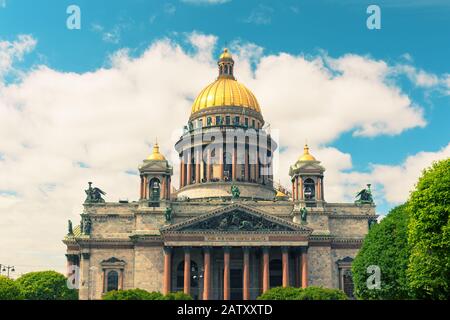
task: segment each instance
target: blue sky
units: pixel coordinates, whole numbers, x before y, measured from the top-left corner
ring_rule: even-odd
[[[16,218],[11,218],[11,232],[29,232],[23,220],[35,221],[26,213],[45,199],[53,201],[46,220],[58,219],[47,243],[59,242],[67,218],[78,219],[83,195],[81,181],[68,184],[68,177],[79,176],[82,182],[93,178],[108,189],[108,194],[117,198],[136,197],[136,177],[132,175],[157,135],[164,152],[174,151],[169,129],[157,125],[171,115],[174,128],[181,126],[189,114],[189,103],[202,88],[213,80],[215,58],[223,47],[230,46],[236,50],[250,50],[257,60],[248,60],[242,55],[236,71],[250,89],[255,89],[267,121],[282,127],[289,126],[289,119],[278,119],[274,108],[294,108],[280,114],[287,115],[295,111],[295,119],[291,120],[297,139],[281,135],[285,153],[281,179],[285,184],[288,165],[300,154],[305,140],[311,141],[313,151],[327,166],[329,188],[326,197],[345,200],[366,183],[374,182],[379,214],[383,214],[403,201],[421,169],[436,160],[450,155],[450,82],[450,2],[442,0],[340,1],[327,0],[295,1],[222,1],[192,0],[179,1],[51,0],[0,0],[0,111],[2,127],[10,128],[0,145],[0,170],[8,175],[0,183],[0,211],[15,210]],[[325,101],[356,104],[357,108],[337,104],[347,116],[312,115],[308,105],[273,105],[273,97],[264,90],[270,81],[260,84],[273,74],[282,86],[289,86],[289,79],[283,79],[277,72],[277,63],[282,68],[292,63],[292,70],[311,70],[316,60],[335,66],[313,69],[311,77],[329,72],[335,74],[324,82],[336,96],[325,94]],[[142,112],[147,107],[150,124],[141,123],[125,128],[117,139],[124,137],[123,152],[111,153],[111,145],[97,146],[103,151],[100,156],[95,155],[82,132],[103,141],[102,130],[112,137],[131,112]],[[378,108],[387,110],[374,114],[374,126],[380,126],[374,134],[357,134],[370,121],[357,116],[352,124],[341,124],[354,113],[371,114],[373,96],[364,93],[366,77],[373,80],[374,89],[382,98]],[[122,92],[129,79],[123,65],[129,65],[129,70],[145,67],[157,71],[156,76],[147,73],[145,80],[159,90],[143,93],[134,87],[126,94]],[[369,30],[366,26],[368,4],[378,4],[381,9],[381,30]],[[198,77],[173,85],[160,76],[187,78],[184,71],[170,67],[184,61],[188,62]],[[71,4],[81,8],[81,30],[66,29],[67,8]],[[42,177],[34,173],[26,179],[15,179],[11,172],[30,173],[29,159],[49,165],[48,171],[42,169]],[[54,264],[60,263],[60,248],[52,248],[41,257],[54,257]],[[314,103],[321,95],[309,97],[310,89],[300,85],[300,90],[307,98],[298,100]],[[107,95],[127,106],[129,111],[118,111],[118,106],[105,107],[102,103],[114,105]],[[199,42],[204,44],[204,51],[213,50],[213,55],[204,60],[199,54]],[[351,68],[361,69],[362,75],[338,81],[342,74],[356,72]],[[321,120],[310,127],[300,120],[307,115]],[[175,46],[163,47],[163,39],[169,39],[184,51],[177,56]],[[100,88],[110,82],[102,94],[92,94],[87,87]],[[134,109],[131,105],[153,97],[155,101]],[[35,260],[21,263],[39,265],[46,260],[38,256]],[[137,84],[143,75],[137,71],[131,71]],[[71,128],[70,117],[84,120]],[[254,74],[245,69],[246,62],[252,62]],[[67,97],[67,108],[63,108],[59,95]],[[350,96],[360,94],[359,99],[341,98],[345,94]],[[167,105],[167,114],[156,108]],[[320,101],[315,109],[326,108]],[[158,52],[164,52],[165,56],[159,60]],[[20,44],[28,48],[21,53]],[[138,122],[142,116],[129,119]],[[63,197],[65,206],[57,201]],[[164,48],[152,48],[157,43]],[[327,114],[335,114],[332,107]],[[71,136],[64,129],[74,131]],[[15,108],[8,107],[12,100]]]
[[[265,53],[315,54],[323,49],[333,58],[348,53],[366,55],[389,62],[399,60],[406,53],[412,56],[414,64],[430,73],[445,74],[450,70],[450,3],[446,1],[378,1],[382,10],[382,30],[370,30],[365,27],[367,16],[365,8],[374,1],[231,1],[220,4],[197,4],[193,1],[113,1],[107,0],[85,1],[66,1],[40,0],[32,3],[22,0],[6,0],[6,7],[0,10],[0,38],[12,40],[17,34],[30,34],[39,40],[36,50],[21,63],[24,68],[43,62],[57,70],[71,72],[83,72],[95,70],[105,65],[108,55],[123,47],[131,48],[137,56],[154,40],[165,37],[175,38],[181,34],[196,31],[216,35],[219,39],[217,50],[235,40],[248,41],[263,47]],[[362,170],[367,162],[397,163],[409,155],[425,149],[436,150],[450,140],[450,130],[444,130],[450,116],[449,98],[437,92],[424,92],[404,83],[402,88],[411,96],[426,107],[426,118],[429,123],[426,129],[420,128],[410,130],[399,136],[391,137],[382,136],[375,139],[354,139],[350,133],[339,138],[334,144],[350,152],[356,150],[365,152],[353,152],[354,164]],[[67,18],[66,9],[71,3],[81,7],[82,19],[82,29],[78,31],[69,30],[64,26]],[[94,30],[94,25],[101,25],[105,31],[113,32],[117,28],[119,36],[117,42],[102,41],[100,34]]]

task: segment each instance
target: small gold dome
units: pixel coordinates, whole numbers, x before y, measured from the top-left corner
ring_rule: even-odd
[[[229,51],[228,48],[225,48],[219,58],[220,60],[223,59],[232,59],[232,56]]]
[[[316,158],[309,153],[309,148],[307,144],[305,144],[304,149],[304,153],[299,159],[299,161],[317,161]]]
[[[149,160],[166,160],[166,159],[159,151],[159,146],[156,142],[153,148],[153,153],[146,159]]]
[[[276,194],[276,197],[286,197],[286,194],[279,190],[278,190]]]

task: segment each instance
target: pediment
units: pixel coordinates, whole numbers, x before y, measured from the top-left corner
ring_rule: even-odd
[[[182,232],[182,233],[191,232],[215,232],[219,233],[262,232],[297,232],[312,233],[311,229],[301,225],[276,217],[269,215],[251,207],[245,206],[241,204],[234,204],[205,214],[161,229],[161,233]]]
[[[167,170],[169,167],[167,163],[167,161],[147,161],[149,162],[144,161],[140,168],[140,171],[167,171]]]

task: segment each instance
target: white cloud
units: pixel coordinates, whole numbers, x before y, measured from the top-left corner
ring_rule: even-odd
[[[121,39],[122,31],[127,27],[126,24],[118,24],[114,26],[111,30],[105,30],[105,29],[102,25],[95,23],[93,24],[92,25],[92,30],[97,33],[101,35],[103,41],[108,43],[117,44],[119,43]]]
[[[211,5],[222,4],[230,2],[232,0],[181,0],[182,2],[190,4],[199,5]]]
[[[66,229],[67,218],[78,222],[87,181],[92,181],[107,192],[107,201],[116,201],[121,198],[138,199],[138,178],[125,172],[136,168],[151,151],[150,146],[157,136],[162,150],[172,161],[175,170],[173,182],[176,187],[178,182],[178,167],[173,146],[180,133],[175,131],[187,122],[192,101],[204,86],[215,79],[217,71],[212,53],[217,41],[215,36],[192,33],[187,37],[194,51],[186,51],[178,44],[166,39],[154,42],[141,56],[132,59],[126,50],[120,50],[111,57],[111,67],[79,74],[59,72],[43,65],[23,74],[20,82],[10,84],[0,83],[0,171],[2,175],[0,184],[0,242],[5,249],[0,250],[0,260],[10,264],[15,264],[23,271],[47,264],[52,268],[64,270],[64,247],[61,241]],[[374,165],[371,178],[357,173],[344,173],[352,168],[350,155],[325,145],[347,131],[362,136],[393,135],[425,124],[421,109],[394,83],[386,78],[392,68],[384,62],[354,55],[332,58],[324,54],[309,58],[282,53],[275,55],[263,55],[263,49],[253,44],[234,42],[237,78],[251,88],[259,99],[264,117],[276,129],[280,129],[282,146],[287,148],[281,158],[279,176],[285,184],[289,167],[301,153],[304,141],[309,140],[314,154],[326,165],[327,200],[336,201],[344,199],[354,184],[358,190],[363,182],[387,183],[376,177],[386,168]],[[13,42],[2,42],[3,73],[14,72],[13,62],[20,59],[36,45],[34,38],[24,36]],[[408,174],[415,172],[409,163],[402,170]]]
[[[0,8],[6,8],[6,0],[0,0]]]
[[[171,3],[165,3],[164,6],[164,12],[169,15],[171,15],[175,14],[177,8],[176,7],[176,6]]]
[[[244,18],[244,22],[259,25],[267,25],[271,23],[271,21],[272,15],[274,11],[271,7],[261,4],[260,4],[251,11],[249,16],[245,19]]]
[[[36,44],[36,40],[29,35],[19,35],[15,41],[0,41],[0,84],[1,86],[1,81],[6,73],[11,72],[13,64],[17,61],[21,61],[23,59],[24,55],[30,52],[35,48]]]

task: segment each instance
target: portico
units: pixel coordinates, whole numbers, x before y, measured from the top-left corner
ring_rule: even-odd
[[[173,225],[162,230],[164,242],[164,292],[183,291],[190,294],[195,298],[204,300],[215,299],[241,299],[245,300],[254,299],[269,288],[279,286],[306,287],[308,283],[307,261],[308,257],[308,238],[311,231],[306,227],[288,222],[256,211],[241,204],[235,204],[224,210],[214,212]]]

